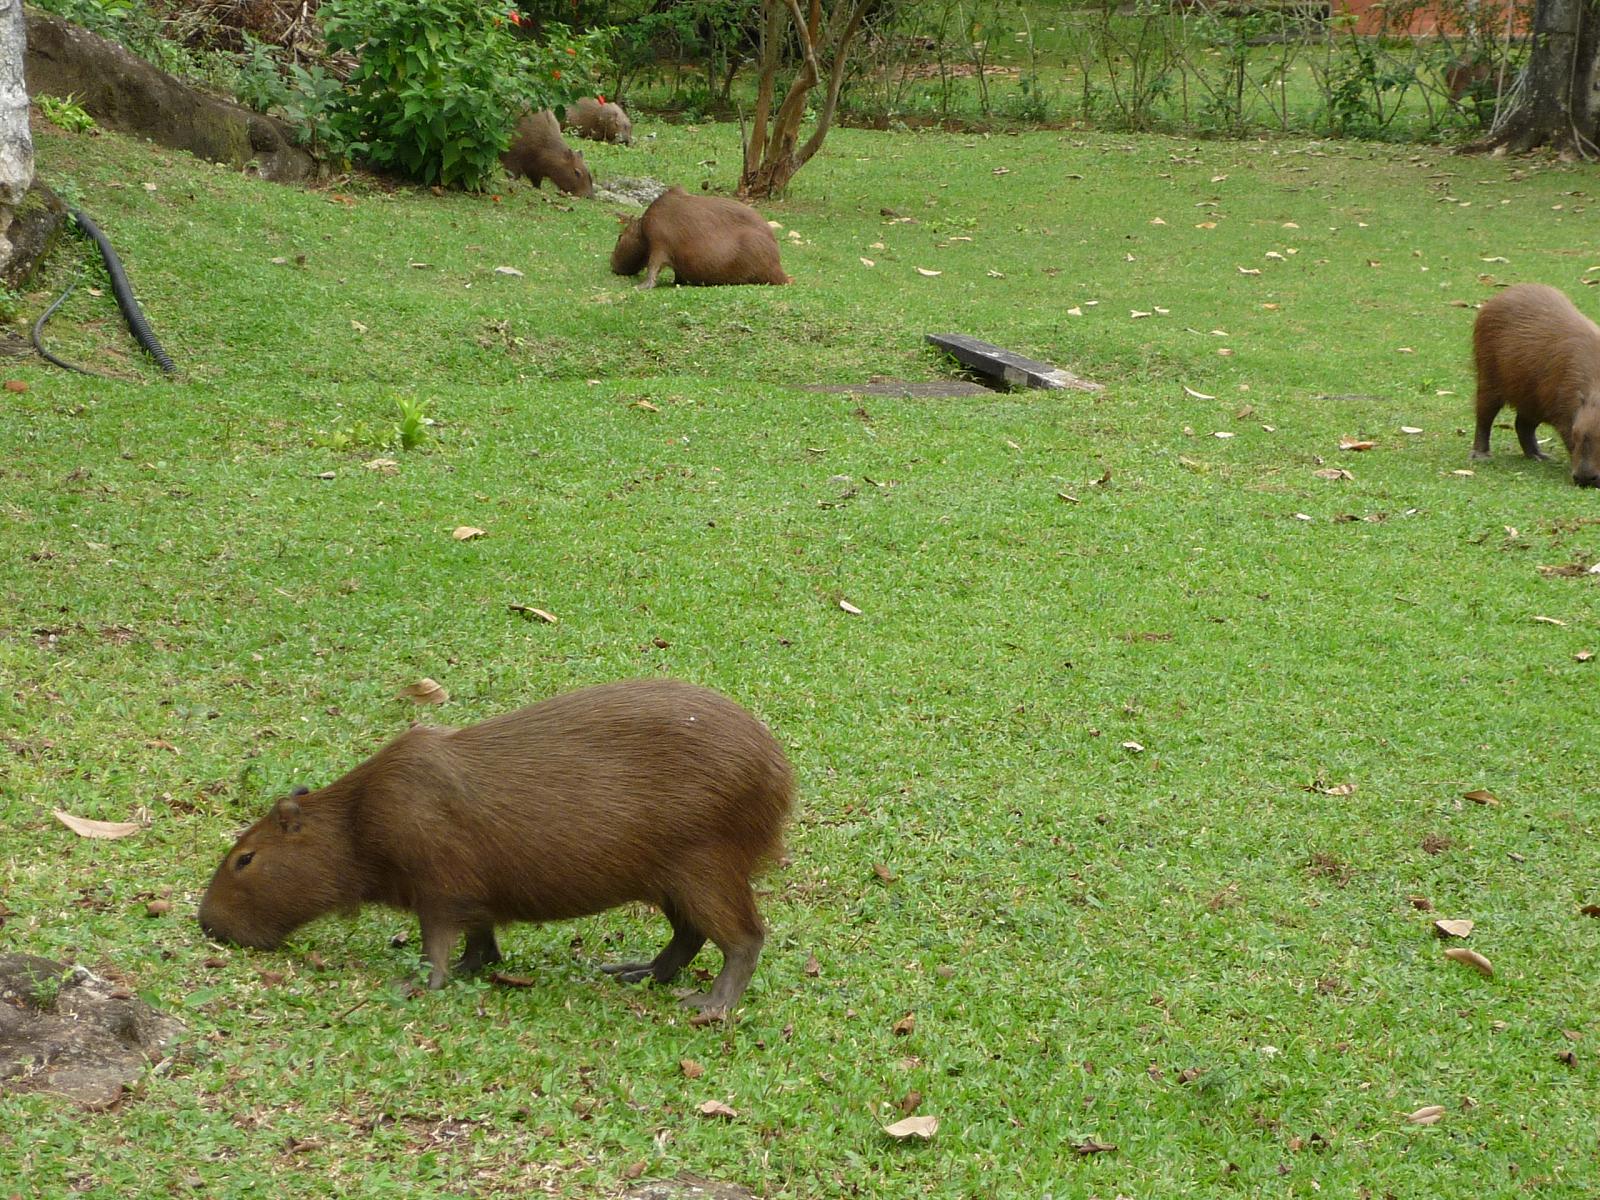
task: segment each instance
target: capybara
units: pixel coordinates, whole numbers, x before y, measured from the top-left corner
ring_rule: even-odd
[[[1477,382],[1474,458],[1488,458],[1491,429],[1496,416],[1505,405],[1516,410],[1515,429],[1523,451],[1529,458],[1548,459],[1538,446],[1535,429],[1542,423],[1553,425],[1568,449],[1573,481],[1583,487],[1600,486],[1600,326],[1582,314],[1560,290],[1541,284],[1518,284],[1487,300],[1477,316],[1473,337]]]
[[[632,145],[632,128],[630,119],[620,105],[607,101],[602,97],[584,97],[567,106],[565,112],[565,127],[587,139]]]
[[[671,267],[677,283],[706,285],[785,284],[793,281],[782,271],[777,240],[764,220],[753,209],[728,198],[691,195],[675,185],[662,194],[637,218],[619,217],[624,226],[611,255],[611,270],[618,275],[633,275],[648,269],[640,289],[653,288],[662,267]]]
[[[339,779],[315,791],[287,795],[241,836],[217,868],[198,910],[206,935],[253,948],[274,949],[295,929],[321,915],[377,902],[417,913],[433,989],[445,984],[452,947],[465,934],[460,970],[473,971],[500,960],[496,925],[579,917],[637,900],[659,906],[672,926],[672,938],[653,960],[604,966],[625,981],[671,981],[710,938],[722,950],[725,962],[710,991],[686,1002],[711,1010],[731,1011],[750,980],[765,938],[750,882],[759,865],[778,856],[793,789],[792,770],[778,742],[761,722],[731,700],[705,688],[667,680],[635,680],[583,688],[465,728],[415,726]]]
[[[563,141],[555,115],[549,110],[525,113],[520,119],[511,145],[502,157],[502,164],[510,177],[526,177],[532,186],[539,187],[547,177],[563,192],[583,198],[593,198],[594,180],[581,152],[575,151]]]

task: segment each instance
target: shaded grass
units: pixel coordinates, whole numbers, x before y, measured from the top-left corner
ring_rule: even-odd
[[[1594,496],[1508,451],[1468,475],[1466,338],[1486,274],[1558,284],[1587,306],[1583,172],[1298,142],[1204,146],[1157,138],[879,136],[840,130],[773,216],[795,287],[637,291],[604,273],[614,225],[603,207],[560,200],[274,189],[119,139],[39,133],[46,174],[70,177],[117,245],[185,380],[163,384],[132,358],[106,296],[76,299],[54,326],[59,350],[85,362],[115,349],[144,384],[112,385],[20,365],[0,436],[0,639],[4,945],[112,970],[192,1023],[192,1047],[115,1116],[79,1117],[40,1097],[0,1097],[2,1179],[29,1194],[499,1195],[614,1192],[630,1168],[737,1179],[769,1195],[1310,1193],[1566,1194],[1594,1183],[1593,920],[1592,770],[1593,583],[1539,575],[1536,566],[1600,559]],[[635,910],[509,933],[510,968],[539,985],[512,991],[473,981],[406,1003],[388,985],[416,965],[403,914],[311,925],[279,955],[208,949],[188,918],[228,835],[289,785],[324,781],[404,726],[396,689],[427,674],[453,693],[434,719],[465,723],[567,687],[658,671],[723,688],[766,718],[792,752],[803,787],[788,863],[767,881],[768,950],[734,1029],[689,1029],[668,992],[615,987],[593,965],[663,938],[660,918]],[[955,328],[1072,366],[1107,392],[934,400],[805,394],[789,384],[942,375],[920,334]],[[637,152],[595,147],[596,172],[726,182],[737,153],[731,128],[664,129]],[[1445,961],[1409,895],[1480,923],[1471,941],[1498,969],[1488,981]],[[148,809],[151,828],[125,843],[76,842],[48,816],[52,807],[109,819]],[[944,1124],[931,1145],[893,1146],[876,1132],[911,1089]],[[438,422],[421,451],[394,449],[395,396],[425,398]],[[1402,1114],[1434,1102],[1449,1109],[1438,1127],[1408,1127]],[[145,918],[143,898],[170,888],[173,916]],[[711,1097],[739,1110],[728,1124],[695,1113]],[[510,602],[554,611],[558,625],[525,622]],[[1119,1149],[1082,1158],[1071,1147],[1092,1136]],[[1340,453],[1343,435],[1378,441],[1368,454]]]

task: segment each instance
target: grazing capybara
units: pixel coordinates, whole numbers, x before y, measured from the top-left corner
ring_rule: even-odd
[[[624,226],[611,255],[611,269],[617,275],[633,275],[648,269],[640,289],[653,288],[661,268],[671,266],[677,283],[702,285],[785,284],[793,282],[781,268],[777,241],[768,225],[753,209],[727,198],[691,195],[675,185],[662,194],[637,218],[618,217]]]
[[[602,97],[584,97],[567,106],[565,112],[565,127],[588,139],[628,145],[632,144],[632,128],[630,119],[620,105],[607,101]]]
[[[710,938],[722,950],[725,962],[709,993],[686,1002],[710,1010],[730,1011],[750,981],[765,938],[750,882],[759,865],[777,857],[793,791],[792,770],[778,742],[761,722],[731,700],[704,688],[667,680],[634,680],[580,689],[462,729],[416,725],[339,779],[315,791],[287,795],[240,837],[217,868],[199,908],[199,922],[207,936],[255,948],[274,949],[296,928],[322,915],[376,902],[417,913],[433,989],[443,986],[453,945],[465,934],[461,971],[500,961],[496,925],[579,917],[637,900],[659,906],[672,926],[672,938],[653,960],[602,967],[627,981],[671,981]]]
[[[1582,487],[1600,486],[1600,326],[1580,312],[1560,290],[1541,284],[1518,284],[1487,300],[1476,318],[1473,339],[1477,378],[1476,427],[1472,456],[1477,459],[1488,458],[1491,429],[1496,416],[1505,405],[1516,410],[1515,429],[1523,451],[1530,459],[1548,459],[1538,446],[1535,429],[1542,423],[1553,425],[1568,449],[1573,482]]]
[[[539,187],[547,177],[563,192],[583,198],[593,198],[594,180],[581,152],[575,151],[563,141],[555,115],[549,110],[525,113],[519,120],[513,141],[500,161],[511,178],[526,177],[533,187]]]

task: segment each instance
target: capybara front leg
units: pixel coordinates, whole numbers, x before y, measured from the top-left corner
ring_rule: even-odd
[[[463,924],[460,920],[437,913],[422,913],[420,917],[424,954],[430,966],[429,990],[440,990],[448,978],[450,954],[463,931]]]
[[[463,954],[456,964],[456,969],[462,973],[474,973],[492,964],[502,961],[502,955],[498,946],[493,925],[485,924],[468,928]]]
[[[1539,420],[1519,415],[1515,421],[1515,430],[1521,446],[1526,456],[1535,460],[1548,461],[1550,457],[1540,449],[1536,434]]]
[[[666,264],[666,256],[652,252],[648,260],[646,277],[638,286],[639,290],[646,290],[653,289],[656,285],[658,275]]]
[[[1480,399],[1476,411],[1476,426],[1472,452],[1472,459],[1487,459],[1491,457],[1490,448],[1490,438],[1494,420],[1500,410],[1499,404],[1489,409],[1484,401]]]

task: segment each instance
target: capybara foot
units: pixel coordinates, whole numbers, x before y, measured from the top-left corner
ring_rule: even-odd
[[[485,926],[468,931],[462,955],[455,964],[455,969],[462,974],[472,974],[503,960],[492,926]]]
[[[1470,456],[1472,460],[1479,461],[1488,460],[1492,458],[1491,452],[1487,450],[1481,450],[1474,448]]]
[[[613,976],[623,983],[638,983],[654,976],[654,962],[633,962],[631,963],[617,963],[603,964],[599,967],[602,972]]]
[[[1546,462],[1551,461],[1551,456],[1541,450],[1531,451],[1525,456],[1534,461]]]

